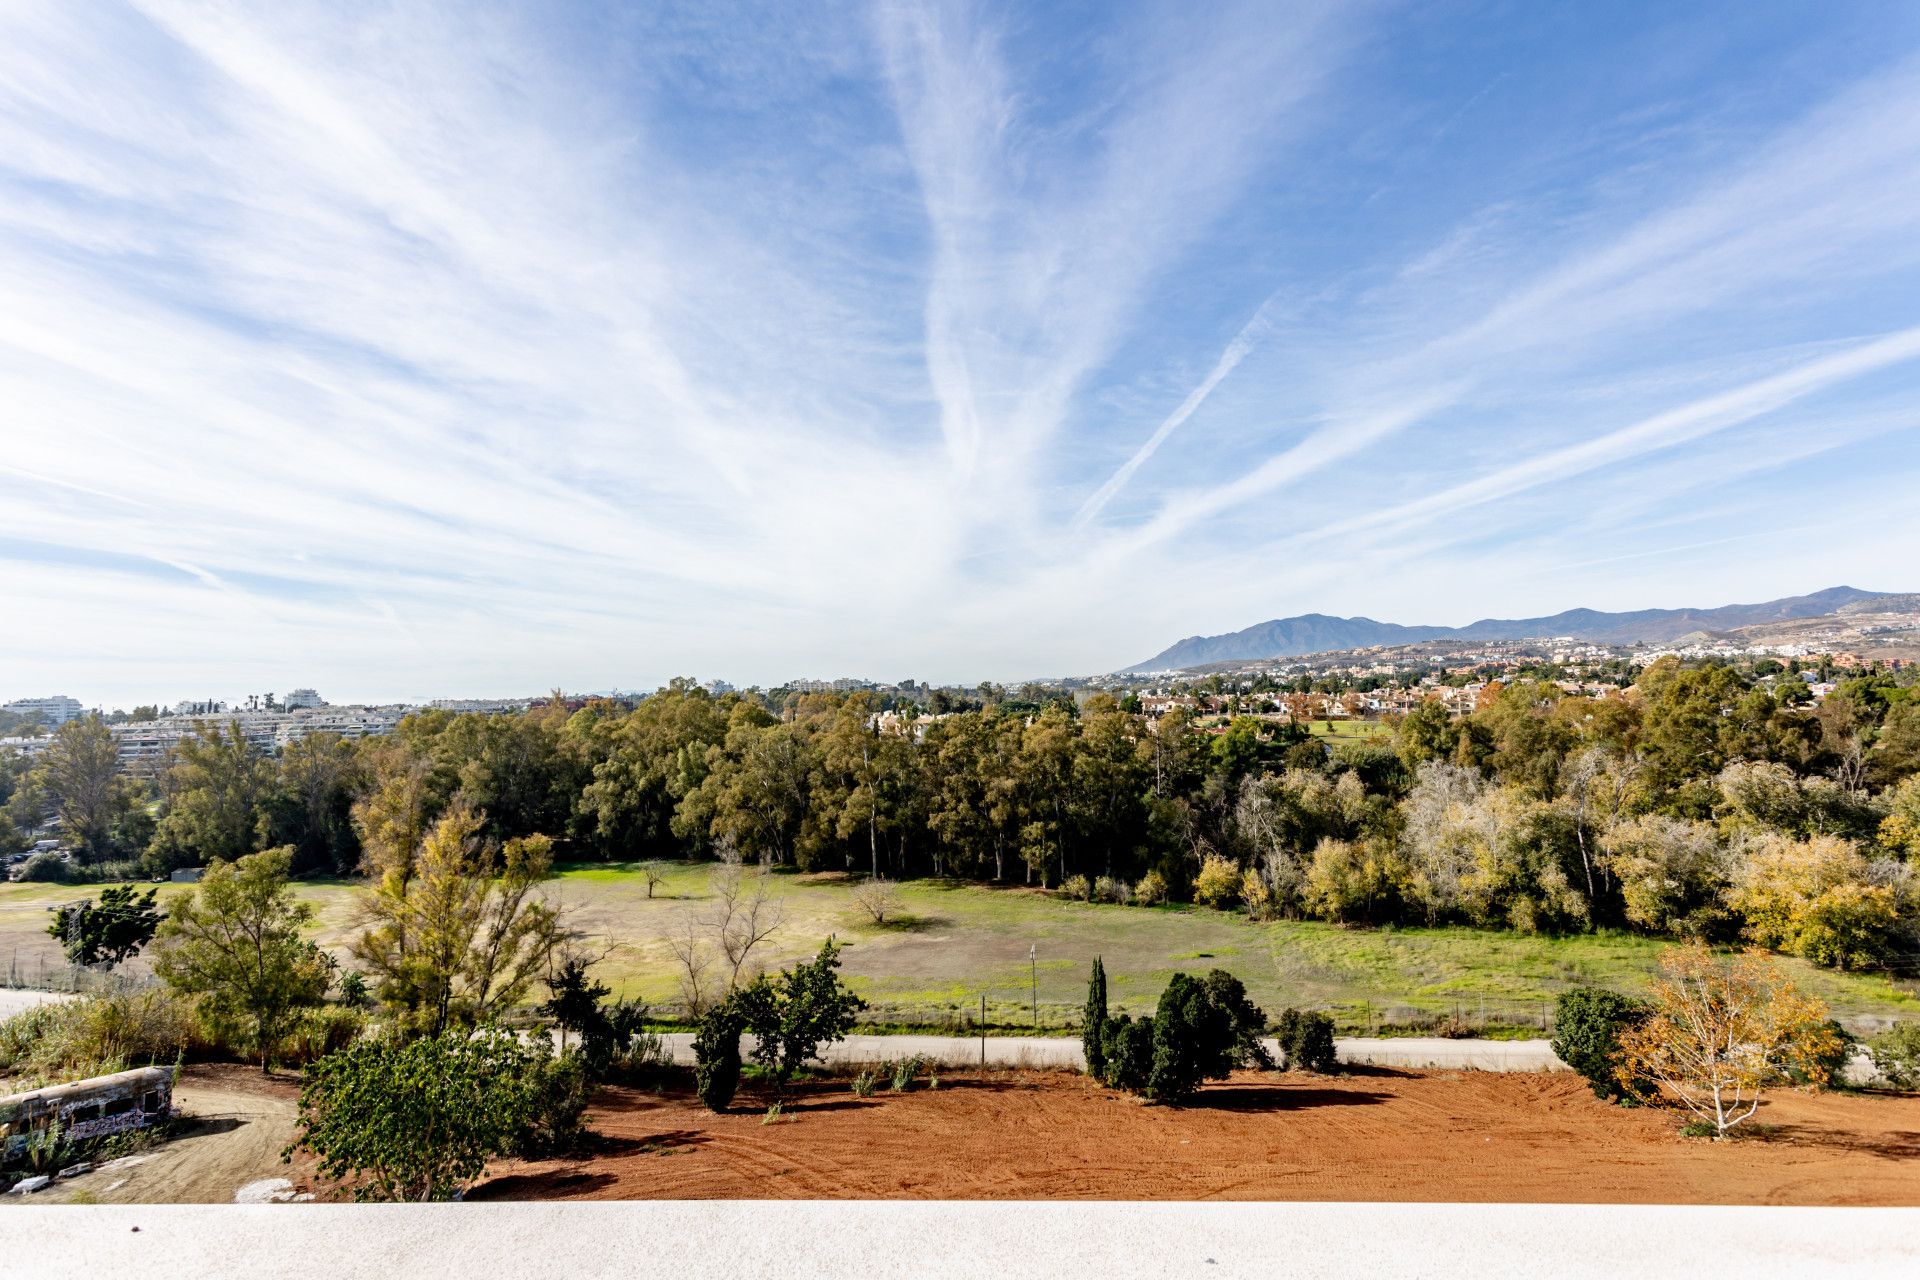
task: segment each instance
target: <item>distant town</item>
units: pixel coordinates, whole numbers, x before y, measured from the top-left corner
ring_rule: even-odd
[[[1508,641],[1440,641],[1215,664],[1177,671],[1043,678],[1014,684],[930,685],[910,678],[891,682],[858,677],[792,679],[771,688],[738,688],[724,678],[688,681],[711,695],[746,692],[776,708],[803,694],[870,694],[878,728],[893,728],[908,711],[915,723],[983,706],[1033,705],[1104,692],[1137,704],[1150,721],[1177,707],[1198,718],[1248,716],[1281,724],[1334,720],[1381,720],[1405,714],[1425,701],[1437,701],[1456,717],[1470,714],[1504,683],[1520,679],[1549,680],[1571,695],[1600,696],[1632,685],[1639,670],[1664,657],[1734,666],[1765,683],[1790,677],[1818,704],[1846,675],[1906,670],[1920,659],[1905,628],[1880,645],[1861,645],[1859,632],[1843,629],[1786,643],[1753,643],[1704,637],[1667,645],[1604,645],[1563,637]],[[72,720],[95,716],[111,729],[123,771],[151,775],[163,767],[171,751],[211,721],[235,726],[253,749],[270,754],[318,733],[357,739],[391,734],[408,715],[434,710],[455,714],[517,714],[556,698],[573,711],[596,699],[631,709],[650,694],[623,692],[334,705],[311,686],[287,691],[106,710],[64,695],[27,697],[0,704],[0,748],[31,757],[48,743],[51,731]]]

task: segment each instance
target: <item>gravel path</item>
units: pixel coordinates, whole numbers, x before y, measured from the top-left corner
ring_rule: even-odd
[[[0,1019],[9,1018],[41,1004],[74,999],[70,994],[27,989],[0,988]]]
[[[823,1060],[829,1066],[868,1064],[919,1056],[940,1067],[980,1066],[983,1048],[987,1065],[1052,1069],[1082,1069],[1084,1062],[1080,1041],[1061,1037],[959,1037],[924,1035],[854,1035],[825,1049]],[[1336,1038],[1337,1054],[1341,1062],[1394,1067],[1471,1069],[1487,1071],[1541,1071],[1566,1070],[1545,1040],[1511,1041],[1454,1040],[1435,1038],[1354,1038]],[[692,1034],[676,1033],[662,1036],[676,1063],[692,1063]],[[1277,1053],[1277,1046],[1270,1039],[1266,1044]]]

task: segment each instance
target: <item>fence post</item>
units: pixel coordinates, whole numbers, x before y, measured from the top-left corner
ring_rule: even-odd
[[[987,1020],[986,997],[983,991],[980,997],[981,1006],[980,1023],[980,1063],[983,1073],[987,1064]]]

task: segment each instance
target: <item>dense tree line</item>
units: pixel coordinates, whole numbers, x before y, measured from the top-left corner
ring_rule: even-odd
[[[888,877],[943,876],[1042,886],[1113,901],[1197,900],[1263,915],[1363,923],[1459,921],[1541,932],[1613,927],[1720,940],[1747,939],[1837,965],[1877,964],[1911,951],[1920,842],[1920,699],[1910,673],[1857,676],[1817,705],[1793,675],[1660,660],[1615,695],[1579,697],[1546,680],[1489,685],[1472,715],[1453,717],[1436,701],[1418,706],[1385,740],[1328,747],[1299,727],[1245,716],[1201,726],[1176,710],[1154,721],[1110,696],[1009,699],[994,689],[959,711],[901,702],[886,712],[872,694],[714,695],[680,680],[631,708],[599,701],[571,711],[557,699],[521,715],[416,714],[389,737],[354,743],[318,734],[268,758],[218,721],[183,746],[151,785],[113,771],[111,735],[91,719],[65,724],[31,766],[0,761],[0,798],[15,842],[56,814],[84,860],[152,871],[287,846],[298,874],[347,874],[403,867],[436,822],[457,809],[468,846],[498,849],[543,836],[557,859],[727,858]]]

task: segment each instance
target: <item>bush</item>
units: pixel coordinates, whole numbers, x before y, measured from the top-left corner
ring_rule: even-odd
[[[0,1071],[21,1078],[14,1082],[24,1088],[81,1079],[138,1066],[173,1062],[184,1054],[219,1047],[209,1044],[190,1007],[165,991],[153,990],[136,993],[117,993],[35,1007],[0,1023]]]
[[[1124,905],[1132,901],[1133,893],[1126,881],[1107,876],[1101,876],[1095,882],[1093,890],[1094,899],[1101,902]]]
[[[1063,881],[1059,888],[1059,893],[1065,898],[1083,901],[1091,901],[1093,897],[1092,884],[1084,874],[1076,874]]]
[[[84,883],[84,875],[77,865],[61,854],[49,852],[33,855],[20,868],[15,877],[19,881],[68,884]]]
[[[754,1060],[771,1071],[776,1087],[783,1087],[803,1064],[816,1056],[821,1045],[841,1039],[852,1029],[856,1013],[866,1005],[838,976],[838,946],[829,938],[812,961],[784,971],[776,978],[762,977],[736,993],[729,1001],[740,1013],[744,1027],[755,1035]]]
[[[1871,1043],[1870,1052],[1877,1071],[1890,1084],[1897,1088],[1908,1090],[1920,1089],[1920,1021],[1903,1021],[1896,1023]]]
[[[1246,998],[1242,983],[1223,970],[1213,970],[1204,980],[1176,973],[1163,993],[1150,1026],[1151,1064],[1143,1094],[1152,1099],[1176,1105],[1190,1099],[1204,1080],[1225,1078],[1235,1066],[1273,1066],[1261,1040],[1266,1019]]]
[[[852,1090],[857,1098],[870,1098],[874,1092],[878,1082],[878,1074],[873,1068],[864,1068],[855,1075],[852,1084]]]
[[[696,1090],[703,1104],[716,1113],[727,1112],[737,1088],[742,1066],[740,1044],[743,1021],[741,1013],[731,1001],[709,1011],[699,1022],[693,1045],[696,1062]]]
[[[1133,898],[1135,904],[1147,907],[1162,905],[1168,900],[1169,888],[1166,878],[1157,870],[1149,870],[1134,887]]]
[[[908,1091],[914,1078],[922,1071],[926,1062],[924,1057],[916,1055],[894,1064],[891,1074],[890,1087],[893,1092],[899,1093]]]
[[[1241,880],[1239,894],[1251,919],[1264,920],[1272,917],[1274,910],[1274,898],[1268,886],[1257,870],[1249,868],[1245,871]]]
[[[1105,1072],[1102,1078],[1110,1086],[1138,1093],[1145,1093],[1151,1076],[1153,1059],[1153,1018],[1145,1017],[1135,1020],[1124,1014],[1108,1021],[1103,1041]]]
[[[1333,1018],[1328,1013],[1288,1008],[1281,1013],[1274,1023],[1275,1036],[1285,1056],[1285,1066],[1290,1069],[1297,1068],[1318,1074],[1329,1074],[1337,1069]]]
[[[606,1007],[597,1023],[584,1034],[581,1049],[583,1064],[595,1080],[630,1079],[669,1064],[670,1058],[662,1037],[648,1029],[650,1009],[638,1001],[620,1000]]]
[[[582,1054],[569,1054],[536,1062],[528,1069],[526,1111],[512,1142],[512,1153],[526,1159],[542,1159],[577,1149],[584,1132],[584,1116],[591,1098],[592,1078]]]
[[[1563,1062],[1587,1080],[1597,1098],[1613,1100],[1630,1096],[1616,1074],[1624,1058],[1620,1041],[1622,1034],[1644,1021],[1651,1010],[1644,1002],[1604,988],[1575,988],[1562,993],[1556,1002],[1552,1050]]]
[[[345,1048],[357,1040],[366,1027],[366,1015],[359,1008],[341,1005],[323,1007],[306,1011],[284,1043],[276,1059],[287,1066],[302,1067]]]
[[[1219,855],[1209,855],[1204,861],[1200,872],[1193,883],[1193,902],[1203,906],[1225,908],[1238,900],[1241,886],[1241,875],[1234,863]]]
[[[1818,1089],[1834,1084],[1844,1084],[1846,1071],[1858,1041],[1836,1021],[1828,1018],[1825,1025],[1828,1036],[1817,1051],[1804,1060],[1790,1061],[1783,1072],[1786,1082],[1794,1086]]]
[[[544,1044],[531,1044],[510,1032],[492,1028],[476,1034],[459,1031],[407,1041],[363,1040],[308,1067],[299,1099],[299,1136],[282,1154],[288,1160],[297,1146],[316,1155],[322,1176],[350,1182],[356,1200],[446,1201],[462,1193],[494,1157],[531,1147],[566,1130],[578,1069],[553,1059]]]

